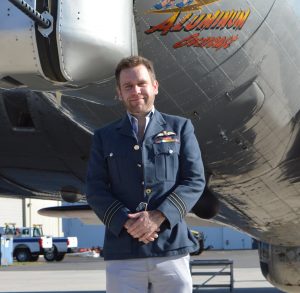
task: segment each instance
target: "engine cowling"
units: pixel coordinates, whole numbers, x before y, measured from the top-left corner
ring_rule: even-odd
[[[112,79],[115,67],[121,58],[137,53],[137,45],[132,0],[121,1],[113,9],[110,1],[79,0],[74,3],[74,1],[56,1],[49,1],[49,13],[52,18],[52,29],[47,36],[44,36],[39,27],[23,12],[8,1],[0,1],[0,11],[8,11],[0,25],[0,38],[1,54],[6,57],[0,60],[0,88],[30,87],[31,89],[45,91],[80,89],[92,83],[96,85],[104,81]],[[42,13],[44,1],[31,1],[32,8]]]
[[[273,245],[261,242],[259,244],[259,253],[261,270],[266,279],[276,287],[285,292],[289,292],[293,293],[300,292],[300,247],[290,247]]]

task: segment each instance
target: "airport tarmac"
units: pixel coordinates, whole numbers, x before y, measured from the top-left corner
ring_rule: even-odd
[[[15,263],[11,266],[4,266],[0,267],[0,292],[19,293],[29,293],[33,292],[38,293],[67,293],[71,292],[82,293],[105,293],[105,263],[102,258],[74,256],[70,255],[61,262],[46,263],[41,257],[38,262],[28,263]],[[256,250],[242,250],[237,251],[206,251],[199,256],[193,256],[192,259],[228,259],[233,260],[234,276],[234,293],[278,293],[282,292],[267,282],[261,273],[259,266],[258,254]],[[216,288],[210,289],[206,288],[202,288],[196,292],[224,293],[230,292],[229,288]],[[219,276],[210,281],[211,283],[228,282],[228,276]],[[198,277],[193,277],[195,283],[199,283]],[[205,268],[205,270],[212,270],[212,268]]]

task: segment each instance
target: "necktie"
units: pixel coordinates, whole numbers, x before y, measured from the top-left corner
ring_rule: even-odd
[[[139,142],[141,142],[143,139],[145,129],[146,121],[146,117],[139,117],[138,120],[138,128],[137,137]]]
[[[143,139],[145,129],[146,121],[146,117],[134,118],[133,116],[131,119],[133,129],[139,142],[141,142]]]
[[[138,134],[138,124],[137,120],[133,117],[131,117],[131,122],[133,130],[137,138]]]

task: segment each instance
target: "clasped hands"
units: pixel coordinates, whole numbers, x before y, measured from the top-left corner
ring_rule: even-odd
[[[140,242],[144,242],[146,244],[153,241],[158,237],[158,233],[160,230],[160,226],[163,222],[165,220],[165,216],[158,210],[152,211],[144,211],[131,214],[127,214],[129,219],[125,222],[124,226],[127,231],[133,238],[137,238]]]

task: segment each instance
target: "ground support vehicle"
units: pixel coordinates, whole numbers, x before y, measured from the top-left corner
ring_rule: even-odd
[[[78,244],[77,237],[52,237],[52,245],[47,249],[43,251],[43,255],[46,261],[62,261],[64,258],[66,253],[71,253],[76,249],[77,249]],[[32,227],[16,228],[18,229],[20,234],[35,237],[40,237],[44,235],[43,233],[43,229],[41,224],[36,224]]]
[[[67,253],[72,253],[76,251],[77,251],[78,246],[78,242],[77,237],[54,237],[52,238],[53,242],[53,245],[51,249],[47,251],[44,255],[45,260],[48,261],[62,261]]]
[[[52,242],[52,238],[48,236],[44,236],[40,234],[37,234],[35,230],[30,228],[24,227],[20,228],[16,228],[14,224],[5,224],[5,227],[0,227],[0,234],[13,237],[13,256],[17,261],[22,262],[33,261],[37,261],[40,255],[44,255],[47,251],[51,249],[53,245]]]
[[[15,227],[15,224],[9,223],[4,227],[0,228],[0,234],[13,236],[14,253],[14,257],[19,261],[35,261],[39,259],[39,255],[43,255],[46,261],[62,261],[67,253],[71,253],[77,251],[78,246],[78,242],[77,237],[54,237],[44,236],[43,233],[42,225],[38,224],[33,225],[33,227]]]
[[[204,234],[201,232],[195,230],[191,230],[192,233],[195,238],[196,238],[199,243],[199,249],[196,251],[190,254],[193,255],[200,255],[204,250]]]
[[[22,262],[33,261],[37,261],[39,257],[39,255],[43,255],[49,251],[52,247],[52,237],[43,236],[41,237],[14,237],[13,240],[13,257],[15,257],[17,261]]]

